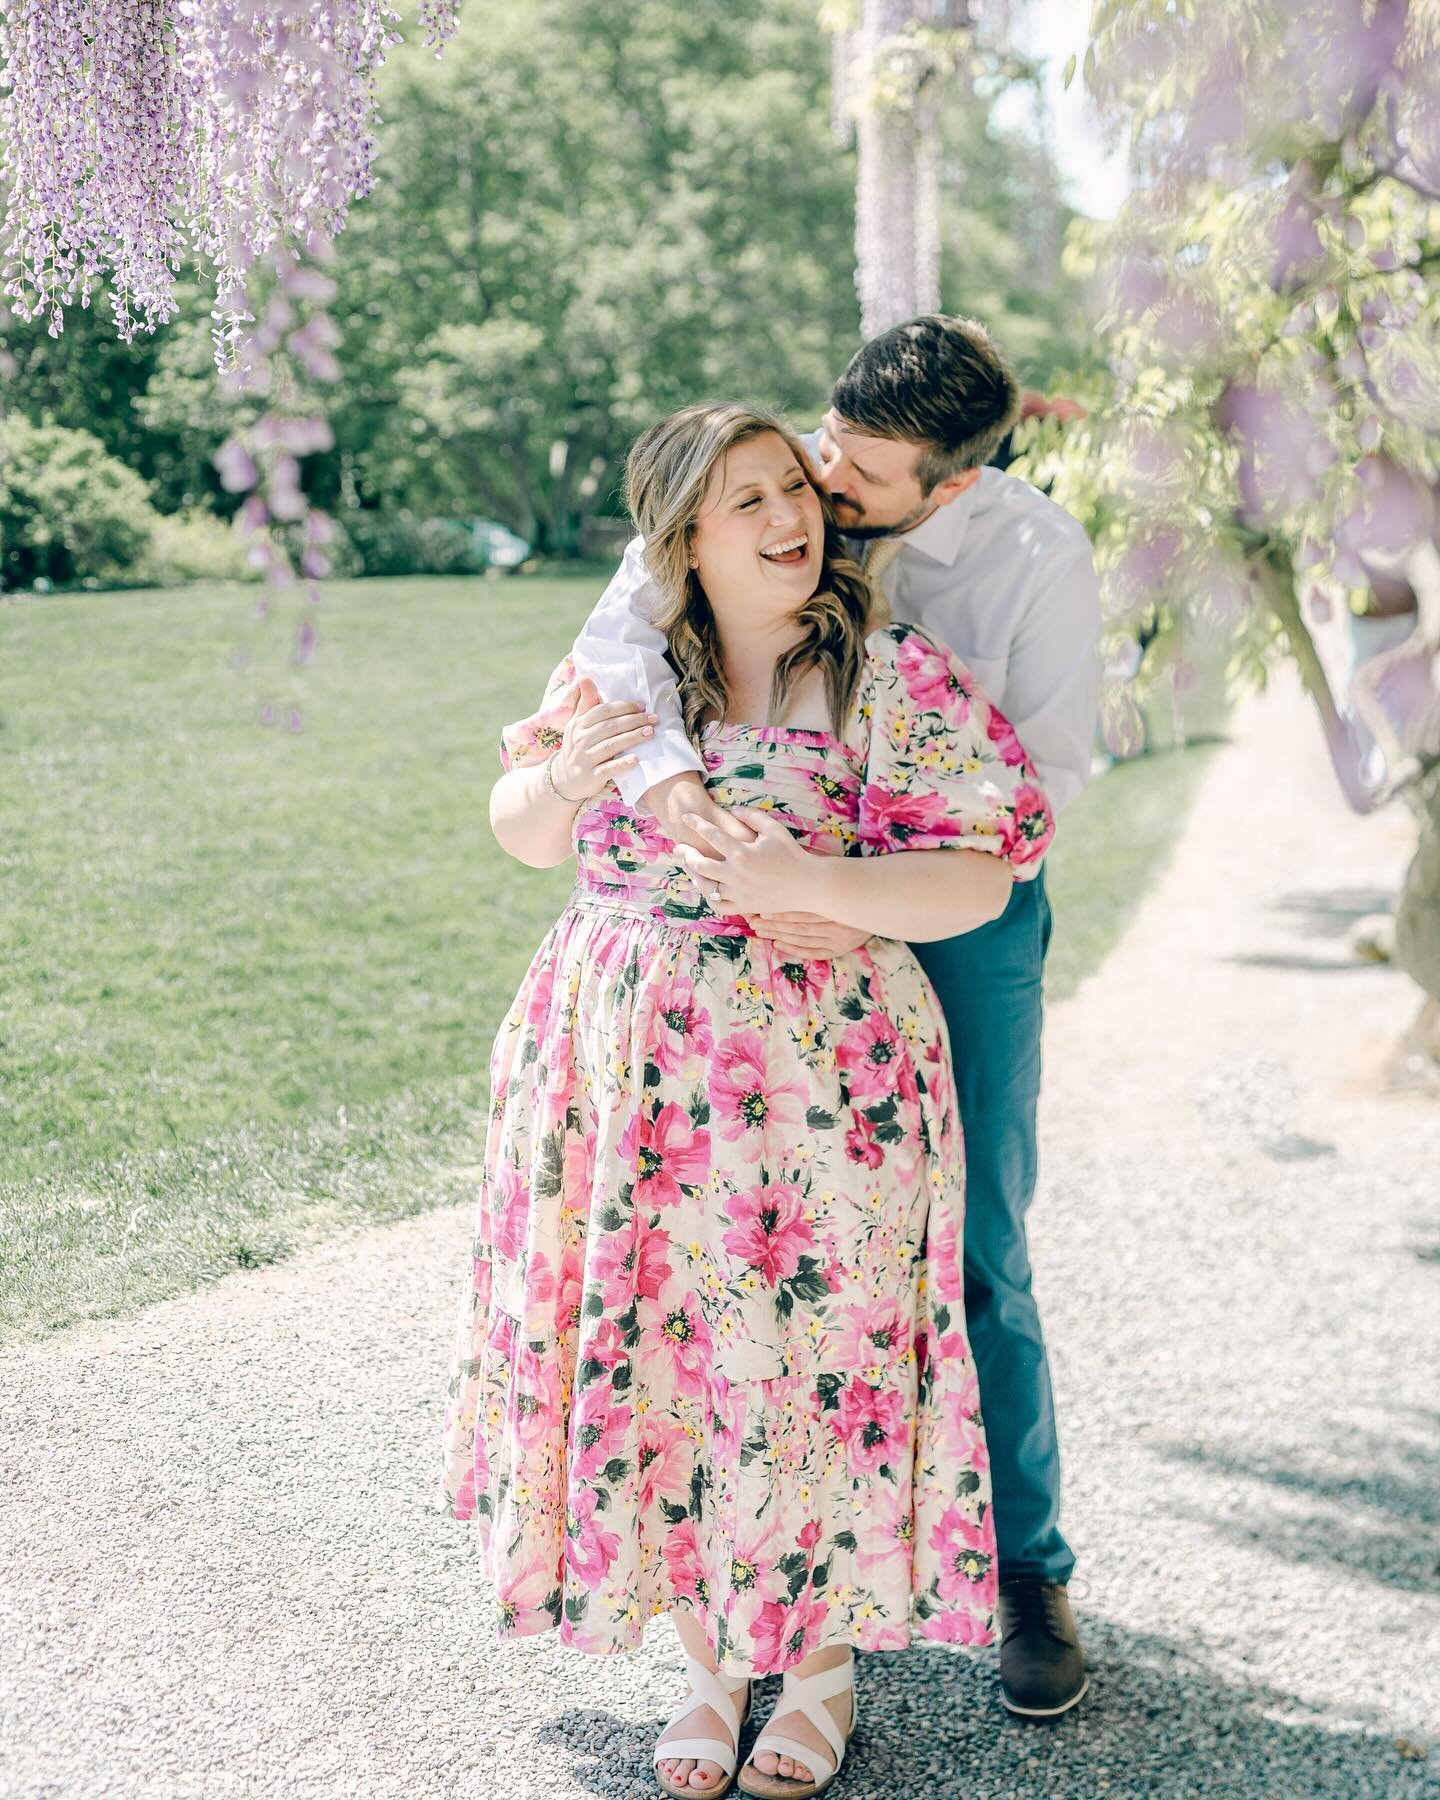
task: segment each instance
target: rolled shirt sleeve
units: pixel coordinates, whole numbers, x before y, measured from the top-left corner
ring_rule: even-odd
[[[628,805],[637,806],[649,788],[677,774],[703,771],[703,761],[685,733],[674,673],[667,659],[665,637],[652,621],[660,597],[644,560],[644,541],[638,535],[628,545],[620,566],[584,625],[572,651],[576,671],[591,678],[605,701],[638,700],[659,717],[654,736],[637,747],[637,766],[616,779],[622,795]]]

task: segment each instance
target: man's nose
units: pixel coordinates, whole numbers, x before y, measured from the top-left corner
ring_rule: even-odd
[[[836,451],[831,459],[823,465],[821,480],[827,492],[837,497],[844,493],[847,483],[849,468],[847,460],[842,452]]]

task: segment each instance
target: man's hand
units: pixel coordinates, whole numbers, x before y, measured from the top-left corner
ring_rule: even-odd
[[[830,960],[858,949],[874,934],[850,926],[837,923],[807,912],[791,912],[753,915],[747,920],[757,936],[774,941],[777,951],[798,961]]]
[[[753,830],[711,799],[699,774],[688,770],[657,783],[645,791],[641,804],[655,816],[672,840],[710,857],[718,857],[720,853],[707,839],[684,824],[686,813],[697,817],[714,831],[741,843],[752,842],[756,835]]]

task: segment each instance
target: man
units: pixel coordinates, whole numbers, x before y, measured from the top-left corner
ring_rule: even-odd
[[[984,330],[972,321],[932,314],[893,328],[863,345],[837,383],[821,429],[806,443],[846,533],[899,620],[915,623],[954,649],[1015,728],[1058,815],[1088,780],[1098,692],[1099,607],[1088,541],[1081,525],[1034,488],[985,464],[1014,422],[1020,403],[1014,376]],[[949,1027],[967,1155],[965,1300],[989,1446],[999,1559],[1002,1686],[1007,1707],[1028,1717],[1053,1717],[1079,1702],[1088,1683],[1065,1588],[1075,1561],[1059,1529],[1059,1460],[1050,1378],[1031,1282],[1025,1222],[1036,1178],[1036,1109],[1040,1078],[1041,980],[1051,921],[1042,876],[1015,885],[1003,916],[967,935],[913,946],[937,990]],[[694,843],[681,822],[686,811],[748,838],[703,792],[700,759],[684,734],[662,636],[648,620],[655,594],[637,538],[576,643],[575,661],[608,699],[637,698],[662,721],[620,785],[628,802],[650,808],[675,838]],[[752,922],[784,948],[816,957],[855,949],[864,936],[807,914]]]

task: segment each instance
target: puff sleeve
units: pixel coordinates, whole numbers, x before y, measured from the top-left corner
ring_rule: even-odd
[[[578,694],[578,679],[573,659],[568,655],[551,675],[538,710],[530,716],[502,727],[500,757],[503,769],[507,772],[516,767],[537,766],[545,762],[560,747],[565,727],[576,705]]]
[[[1005,716],[987,699],[958,657],[915,627],[895,624],[870,634],[869,655],[858,700],[868,736],[858,829],[859,848],[866,854],[932,849],[972,849],[1006,857],[1016,879],[1032,879],[1054,835],[1054,816],[1024,750]]]

